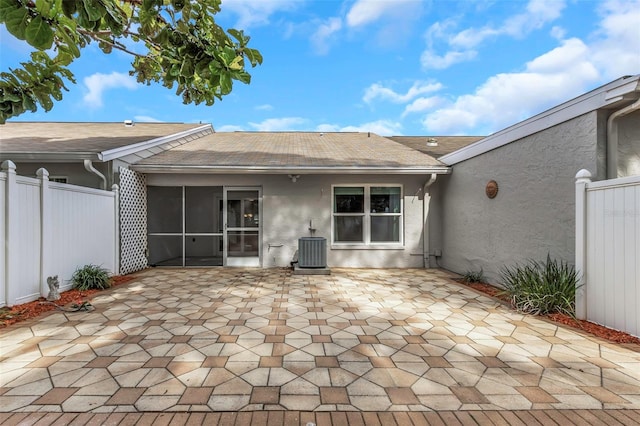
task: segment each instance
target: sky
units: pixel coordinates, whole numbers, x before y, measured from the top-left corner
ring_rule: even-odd
[[[395,135],[420,136],[489,135],[621,77],[640,73],[640,0],[234,0],[222,0],[222,11],[215,18],[221,27],[243,29],[251,38],[250,47],[257,48],[265,58],[262,65],[249,70],[253,77],[249,86],[236,81],[231,94],[211,106],[184,105],[175,92],[160,85],[143,86],[128,76],[132,57],[118,51],[107,56],[91,45],[71,67],[77,81],[50,112],[25,113],[12,121],[67,121],[82,122],[111,121],[211,123],[217,131],[368,131],[386,136]],[[2,25],[0,29],[0,70],[6,71],[28,57],[30,50],[26,43],[13,39]]]

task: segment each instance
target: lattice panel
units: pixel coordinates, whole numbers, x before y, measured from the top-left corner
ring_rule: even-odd
[[[147,195],[145,175],[120,167],[120,234],[121,274],[126,274],[146,268],[148,264],[146,253],[147,247]]]

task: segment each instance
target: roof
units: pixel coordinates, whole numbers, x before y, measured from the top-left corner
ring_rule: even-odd
[[[185,144],[137,162],[131,169],[143,172],[168,173],[188,172],[203,173],[238,173],[242,172],[265,173],[396,173],[404,174],[448,173],[449,169],[436,159],[398,143],[372,133],[364,133],[276,132],[220,132],[207,135]]]
[[[213,130],[210,125],[178,123],[136,123],[127,126],[122,122],[115,123],[41,122],[8,122],[0,126],[0,156],[5,159],[18,160],[59,161],[81,159],[88,159],[106,161],[117,157],[118,153],[135,151],[176,139],[205,128]]]
[[[437,158],[455,151],[465,146],[483,139],[483,136],[392,136],[387,138],[434,157]],[[438,144],[434,146],[427,145],[427,142],[433,142],[434,140]]]
[[[554,126],[595,110],[621,108],[640,98],[640,74],[632,76],[625,76],[548,110],[507,128],[451,153],[439,158],[444,164],[453,165],[469,159]]]

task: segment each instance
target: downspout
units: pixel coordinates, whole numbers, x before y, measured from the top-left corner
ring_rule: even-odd
[[[423,268],[430,268],[430,248],[429,241],[430,237],[429,232],[429,212],[430,194],[428,193],[428,189],[436,180],[438,174],[432,173],[430,177],[424,184],[422,189],[423,195],[423,264]]]
[[[105,176],[94,167],[91,160],[85,159],[84,162],[84,166],[87,171],[96,175],[102,180],[102,183],[101,188],[106,191],[107,184],[107,180]]]
[[[615,122],[616,119],[640,109],[640,99],[634,103],[615,112],[609,116],[607,123],[607,179],[613,179],[618,177],[618,128]]]

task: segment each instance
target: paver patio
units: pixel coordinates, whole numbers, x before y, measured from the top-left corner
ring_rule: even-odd
[[[94,312],[59,312],[1,330],[0,344],[0,412],[219,412],[276,410],[303,411],[416,411],[573,409],[640,409],[640,347],[612,344],[542,320],[514,312],[494,300],[454,283],[452,274],[442,270],[402,269],[334,269],[330,276],[294,275],[283,269],[149,269],[136,274],[136,280],[93,298]]]

